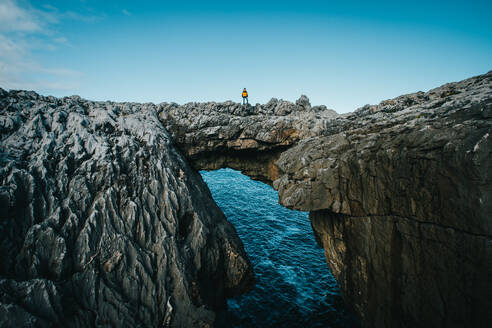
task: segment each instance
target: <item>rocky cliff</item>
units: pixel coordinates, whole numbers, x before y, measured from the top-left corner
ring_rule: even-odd
[[[157,116],[154,106],[90,102],[76,97],[58,99],[40,96],[32,92],[7,92],[0,90],[0,127],[1,137],[0,160],[0,327],[89,327],[100,326],[123,327],[207,327],[214,323],[214,311],[225,307],[225,298],[248,290],[253,284],[252,268],[234,229],[214,202],[206,185],[175,148]]]
[[[281,203],[291,208],[311,211],[310,217],[317,240],[324,248],[327,261],[341,288],[347,302],[352,305],[367,327],[487,327],[491,322],[492,268],[492,72],[461,82],[448,84],[425,93],[417,93],[386,101],[377,106],[367,106],[334,122],[334,129],[324,130],[321,136],[302,141],[282,154],[277,162],[280,177],[273,184],[278,189]]]
[[[0,272],[0,317],[22,322],[73,323],[83,326],[110,324],[186,326],[192,323],[212,324],[214,311],[224,305],[225,297],[247,290],[253,281],[250,265],[235,232],[214,204],[207,189],[195,170],[231,167],[277,188],[281,205],[309,212],[314,232],[346,300],[368,327],[465,326],[485,327],[491,319],[492,262],[492,72],[460,82],[448,84],[433,90],[403,96],[341,116],[323,106],[314,108],[304,96],[294,103],[273,99],[268,104],[244,107],[236,103],[142,104],[94,103],[76,97],[57,99],[26,92],[1,92],[1,202],[2,208],[0,253],[4,259]]]
[[[295,104],[274,100],[265,105],[245,108],[231,103],[211,104],[166,105],[160,112],[161,119],[177,143],[196,168],[203,169],[234,167],[253,177],[272,184],[279,192],[279,202],[286,207],[310,212],[312,226],[320,246],[324,247],[327,261],[339,283],[346,301],[361,317],[367,327],[410,327],[435,325],[449,327],[486,326],[491,318],[492,270],[492,72],[425,92],[406,95],[341,116],[325,108],[312,107],[304,96]]]

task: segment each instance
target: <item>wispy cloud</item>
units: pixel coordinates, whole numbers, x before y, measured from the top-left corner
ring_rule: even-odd
[[[41,29],[40,23],[33,13],[32,11],[26,10],[21,8],[12,0],[0,0],[0,31],[5,32],[33,32],[40,31]]]
[[[124,9],[122,9],[122,13],[127,16],[131,16],[132,15],[128,10]]]
[[[66,44],[68,42],[67,38],[63,37],[56,37],[58,38],[54,38],[53,41],[57,43],[64,44]]]
[[[33,89],[38,91],[75,89],[77,85],[76,80],[82,73],[63,67],[47,67],[34,58],[36,50],[43,50],[54,51],[61,47],[69,45],[69,40],[64,36],[57,33],[55,28],[58,23],[64,19],[68,19],[91,22],[98,18],[94,16],[86,16],[73,12],[61,12],[56,8],[50,5],[46,5],[39,9],[24,1],[9,0],[0,0],[0,87],[10,89]]]
[[[18,43],[0,34],[0,87],[8,89],[30,89],[42,91],[53,90],[67,90],[77,88],[76,80],[81,76],[81,72],[61,67],[47,67],[42,65],[32,58],[29,48],[22,42]]]
[[[79,13],[71,11],[67,11],[69,12],[62,13],[60,14],[62,18],[67,19],[84,22],[89,23],[95,22],[101,19],[102,18],[101,16],[91,15],[83,15]]]
[[[95,22],[101,20],[104,16],[92,14],[83,14],[78,12],[72,11],[68,11],[62,12],[57,8],[51,5],[47,4],[43,6],[44,10],[38,12],[41,14],[49,15],[55,18],[56,22],[63,20],[67,20],[83,22],[90,23]]]

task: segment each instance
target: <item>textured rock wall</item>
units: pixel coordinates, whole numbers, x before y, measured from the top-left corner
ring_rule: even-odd
[[[492,252],[491,248],[492,224],[492,141],[492,72],[456,83],[450,83],[430,91],[406,95],[371,106],[367,105],[353,113],[336,115],[325,108],[312,108],[304,96],[295,104],[273,100],[264,106],[244,107],[234,103],[173,105],[163,106],[160,116],[180,148],[197,169],[211,169],[233,167],[252,177],[272,184],[279,192],[279,202],[286,207],[310,212],[313,229],[321,246],[325,248],[327,261],[339,282],[346,300],[362,318],[365,325],[377,327],[454,326],[481,326],[488,322],[492,305],[488,297],[492,292]]]
[[[312,107],[304,96],[294,104],[273,99],[268,104],[245,107],[235,103],[143,104],[96,103],[74,97],[57,99],[26,92],[0,92],[1,111],[0,258],[0,324],[65,325],[193,326],[213,324],[214,311],[224,306],[225,297],[250,289],[253,279],[250,265],[234,230],[216,206],[196,170],[231,167],[277,188],[281,205],[309,212],[314,232],[346,300],[368,327],[487,326],[491,319],[492,271],[492,72],[479,76],[424,92],[406,95],[340,116],[325,107]]]
[[[0,164],[0,327],[46,327],[59,326],[82,327],[106,326],[133,327],[205,327],[213,324],[215,311],[225,306],[225,298],[249,290],[253,282],[252,268],[234,229],[213,201],[210,192],[198,173],[192,169],[174,147],[169,136],[158,119],[155,106],[89,102],[76,97],[65,98],[41,97],[32,92],[6,92],[0,89]]]
[[[227,167],[239,170],[251,177],[271,184],[278,176],[277,168],[275,164],[281,153],[302,139],[312,136],[318,135],[332,118],[337,116],[336,112],[323,106],[311,106],[307,97],[301,96],[295,104],[286,101],[273,99],[265,105],[245,106],[232,102],[218,103],[191,103],[181,106],[174,104],[162,104],[158,106],[159,117],[177,145],[190,161],[196,169],[212,170]]]
[[[310,213],[310,218],[317,240],[324,249],[327,261],[344,294],[345,301],[360,315],[366,327],[488,327],[491,319],[490,308],[491,304],[490,293],[492,286],[490,279],[492,268],[490,238],[485,236],[478,236],[433,224],[424,224],[413,219],[391,215],[383,216],[348,217],[330,212],[319,211]]]
[[[280,203],[291,208],[311,211],[310,217],[317,240],[324,248],[327,261],[338,282],[347,301],[370,327],[405,327],[428,326],[457,327],[484,327],[490,325],[492,302],[492,162],[492,73],[460,82],[449,84],[426,93],[419,93],[400,97],[372,107],[368,106],[339,120],[338,126],[344,126],[344,130],[326,130],[322,136],[304,140],[281,155],[278,161],[279,177],[273,184],[279,191]]]

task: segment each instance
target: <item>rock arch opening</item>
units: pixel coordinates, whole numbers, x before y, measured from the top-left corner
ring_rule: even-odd
[[[257,283],[251,292],[229,300],[227,312],[220,313],[218,317],[218,327],[240,326],[245,327],[255,327],[264,325],[289,327],[310,326],[352,327],[356,325],[355,317],[346,311],[336,282],[324,260],[323,250],[316,245],[307,212],[293,211],[278,204],[278,194],[273,188],[259,181],[255,181],[235,170],[227,168],[217,170],[200,172],[208,186],[216,202],[236,229],[243,243],[254,268]]]
[[[284,207],[310,212],[310,221],[347,303],[367,327],[425,326],[480,327],[491,321],[492,262],[492,201],[492,105],[492,72],[431,90],[398,97],[342,115],[311,105],[304,96],[294,103],[273,100],[264,105],[245,107],[235,103],[143,104],[88,101],[77,96],[61,98],[45,97],[29,91],[0,90],[0,210],[0,257],[5,260],[0,269],[0,327],[10,321],[43,327],[73,325],[91,327],[98,324],[184,327],[211,326],[229,296],[249,289],[253,271],[238,236],[217,207],[197,170],[232,167],[255,179],[273,184]]]

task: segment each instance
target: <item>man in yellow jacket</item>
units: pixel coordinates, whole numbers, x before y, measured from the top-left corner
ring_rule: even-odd
[[[243,101],[243,105],[246,104],[248,104],[248,91],[247,93],[246,88],[244,88],[242,94]]]

